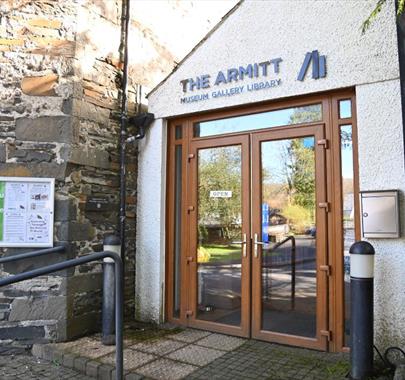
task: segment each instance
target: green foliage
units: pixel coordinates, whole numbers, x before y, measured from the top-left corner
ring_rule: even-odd
[[[301,206],[309,210],[313,210],[315,203],[315,170],[314,153],[313,149],[304,146],[304,139],[292,139],[289,151],[290,157],[289,170],[291,174],[292,196],[294,204]]]
[[[207,230],[207,226],[214,225],[221,226],[226,239],[230,239],[234,238],[235,230],[235,226],[240,223],[241,213],[241,154],[240,147],[222,147],[202,150],[199,152],[198,175],[198,210],[199,238],[200,242],[206,240],[208,235]],[[229,198],[210,198],[210,191],[217,191],[220,190],[231,191],[233,195]],[[236,232],[240,232],[238,228]]]
[[[362,27],[362,34],[364,34],[369,28],[371,24],[377,17],[381,10],[383,6],[387,1],[388,0],[378,0],[375,7],[370,14],[367,19],[363,22]],[[405,0],[398,0],[397,13],[397,17],[399,17],[404,12],[405,6]]]
[[[207,249],[202,246],[199,246],[197,250],[197,262],[200,263],[206,263],[210,261],[211,254],[210,253]]]
[[[287,218],[294,232],[299,233],[304,233],[306,228],[312,224],[313,222],[311,214],[311,210],[305,207],[295,204],[290,204],[285,207],[282,211],[283,216]]]

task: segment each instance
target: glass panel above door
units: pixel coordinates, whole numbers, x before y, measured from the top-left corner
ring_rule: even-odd
[[[193,137],[205,137],[209,136],[263,129],[281,126],[315,122],[322,121],[322,104],[315,104],[313,105],[287,108],[260,113],[233,117],[195,123],[193,127]]]
[[[223,147],[200,149],[198,153],[198,209],[197,280],[197,319],[239,326],[241,322],[241,310],[242,238],[242,155],[241,146]]]

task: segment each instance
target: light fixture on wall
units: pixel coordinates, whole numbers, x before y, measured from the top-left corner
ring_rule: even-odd
[[[128,125],[136,128],[136,134],[133,136],[129,137],[126,141],[127,143],[144,138],[146,131],[146,130],[151,124],[154,120],[154,114],[145,112],[132,117],[128,118]]]

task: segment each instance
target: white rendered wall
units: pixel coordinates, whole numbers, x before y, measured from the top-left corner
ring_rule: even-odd
[[[165,124],[161,119],[156,121],[148,130],[144,139],[140,140],[138,147],[139,151],[138,162],[137,224],[136,279],[136,319],[146,321],[161,322],[163,317],[164,293],[164,270],[165,262],[164,258],[165,250],[165,216],[166,172],[166,131]]]
[[[375,1],[343,0],[274,0],[264,2],[256,1],[245,1],[181,64],[165,82],[149,95],[149,110],[157,117],[165,117],[250,103],[352,86],[364,83],[370,83],[399,77],[398,52],[394,1],[388,1],[365,35],[361,34],[361,26],[375,5]],[[282,82],[280,86],[264,90],[248,92],[238,95],[213,99],[186,104],[181,104],[180,99],[187,95],[194,95],[256,82],[263,78],[246,79],[242,81],[214,86],[206,90],[196,90],[183,94],[181,80],[207,74],[211,75],[211,82],[214,82],[218,71],[264,61],[281,56],[280,73],[268,75],[267,79],[281,78]],[[327,77],[317,80],[311,79],[311,67],[304,82],[298,81],[297,77],[306,53],[316,49],[327,58]]]
[[[405,234],[404,205],[405,179],[402,117],[400,112],[401,104],[400,80],[393,80],[356,87],[359,161],[360,190],[380,190],[399,189],[401,196],[400,202],[401,208],[400,214],[402,220],[401,239],[369,239],[376,251],[375,266],[375,342],[381,347],[396,345],[403,348],[405,341]]]
[[[164,258],[164,221],[165,199],[163,191],[165,187],[165,152],[166,142],[162,118],[292,96],[296,96],[347,87],[356,87],[359,144],[360,190],[401,189],[402,200],[405,187],[403,132],[399,80],[399,70],[394,1],[388,2],[368,32],[362,37],[360,27],[376,3],[356,0],[336,1],[273,0],[268,2],[246,1],[199,47],[182,64],[169,78],[149,96],[149,110],[158,118],[144,147],[140,147],[138,190],[138,232],[137,291],[141,315],[155,321],[162,319],[163,308]],[[394,344],[402,345],[405,340],[405,238],[397,239],[370,240],[376,249],[375,308],[376,343],[381,347]],[[280,87],[233,96],[187,104],[180,104],[180,98],[184,96],[179,80],[204,74],[214,75],[220,70],[270,59],[282,57],[279,77],[283,80]],[[296,79],[306,52],[315,50],[327,57],[327,77],[316,80],[310,78],[311,69],[302,83]],[[160,242],[147,242],[152,230],[154,236],[161,236]],[[403,201],[401,207],[401,218],[405,217]],[[227,84],[220,88],[224,89],[236,86]],[[253,80],[244,80],[245,85]],[[404,226],[401,233],[405,236]]]

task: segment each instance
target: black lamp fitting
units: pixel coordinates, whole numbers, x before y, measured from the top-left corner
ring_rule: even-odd
[[[154,120],[154,114],[145,112],[132,117],[128,118],[128,124],[138,129],[134,137],[135,140],[138,140],[144,138],[146,131],[146,130],[151,124]]]

